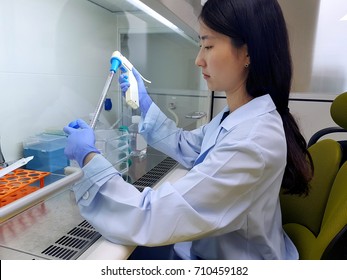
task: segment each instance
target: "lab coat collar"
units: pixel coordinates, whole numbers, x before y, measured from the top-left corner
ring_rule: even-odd
[[[272,100],[269,94],[255,98],[249,102],[232,112],[226,117],[221,124],[220,121],[225,111],[226,112],[230,110],[227,106],[214,118],[211,121],[207,126],[208,133],[206,133],[206,141],[202,145],[201,153],[194,163],[196,165],[202,162],[206,156],[209,150],[215,145],[220,134],[222,129],[229,131],[230,130],[237,125],[245,121],[267,113],[276,110],[276,107]]]
[[[224,129],[229,130],[240,123],[245,121],[270,112],[276,110],[276,107],[272,100],[271,96],[268,94],[255,98],[250,101],[229,114],[221,124]],[[222,112],[229,110],[227,107]]]

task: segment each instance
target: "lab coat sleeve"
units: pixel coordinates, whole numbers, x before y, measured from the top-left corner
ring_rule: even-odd
[[[74,188],[81,215],[88,221],[107,239],[118,244],[129,245],[141,245],[152,246],[176,243],[224,233],[239,229],[246,222],[247,212],[255,197],[252,191],[261,177],[264,169],[263,159],[254,145],[246,141],[241,145],[232,146],[226,141],[223,145],[219,145],[215,152],[208,155],[203,164],[195,166],[188,174],[174,183],[166,182],[156,189],[146,188],[142,193],[126,182],[110,166],[105,173],[105,178],[99,172],[101,167],[108,167],[107,161],[99,155],[84,167],[85,179]],[[100,167],[95,175],[95,165]]]
[[[187,168],[191,168],[199,155],[201,150],[201,145],[203,140],[205,128],[203,126],[197,129],[190,131],[185,131],[181,128],[177,128],[176,124],[164,114],[160,110],[156,104],[152,103],[150,108],[145,117],[146,118],[140,122],[140,132],[144,137],[149,145],[171,157]]]

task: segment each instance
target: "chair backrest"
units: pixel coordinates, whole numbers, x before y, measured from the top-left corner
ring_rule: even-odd
[[[336,124],[345,129],[347,129],[347,92],[346,92],[337,96],[334,100],[330,108],[330,113],[332,118]]]
[[[337,125],[346,130],[347,130],[347,92],[345,92],[336,97],[332,104],[330,108],[330,113],[332,118]],[[347,161],[347,140],[340,140],[339,142],[342,147],[343,152],[343,156],[342,161],[343,162]]]
[[[347,91],[337,96],[332,103],[330,107],[330,114],[333,120],[338,126],[334,126],[323,128],[312,135],[308,142],[309,147],[315,143],[324,136],[329,134],[338,133],[347,133]],[[347,140],[340,141],[343,147],[344,151],[344,159],[342,162],[347,160]]]
[[[345,162],[340,169],[332,186],[325,211],[320,232],[317,238],[316,246],[312,249],[311,256],[317,255],[318,256],[324,253],[323,258],[336,259],[346,259],[347,255],[347,179],[347,162]],[[330,252],[326,250],[330,248]]]
[[[292,223],[299,224],[308,228],[316,237],[319,234],[330,191],[339,168],[342,155],[341,148],[337,141],[330,139],[324,139],[314,144],[310,147],[308,149],[312,157],[314,168],[314,175],[310,183],[310,193],[306,197],[301,196],[282,194],[281,192],[280,197],[282,213],[282,218],[283,224]]]

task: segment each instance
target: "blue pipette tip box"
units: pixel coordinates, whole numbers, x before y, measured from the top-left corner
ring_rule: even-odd
[[[33,160],[27,163],[26,168],[33,170],[45,171],[59,174],[63,172],[64,168],[69,165],[69,161],[65,155],[64,150],[66,145],[67,139],[65,136],[59,135],[54,135],[43,133],[38,135],[30,137],[23,142],[23,153],[24,157],[34,156]]]

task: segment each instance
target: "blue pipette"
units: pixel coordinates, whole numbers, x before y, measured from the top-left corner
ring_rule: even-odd
[[[127,73],[129,80],[130,85],[128,89],[125,94],[126,102],[132,109],[137,109],[139,106],[139,97],[137,81],[132,71],[133,70],[133,66],[127,58],[122,55],[119,51],[115,51],[112,55],[111,60],[110,59],[111,65],[110,72],[107,79],[101,95],[96,109],[92,120],[91,121],[90,126],[94,129],[102,109],[104,103],[115,72],[120,68],[123,73]],[[151,83],[151,81],[147,80],[140,74],[141,78],[148,83]]]
[[[108,92],[110,86],[114,75],[122,63],[119,58],[112,56],[111,59],[111,64],[110,71],[105,84],[99,100],[94,114],[90,124],[90,126],[94,129],[96,125],[96,123],[99,117]]]

